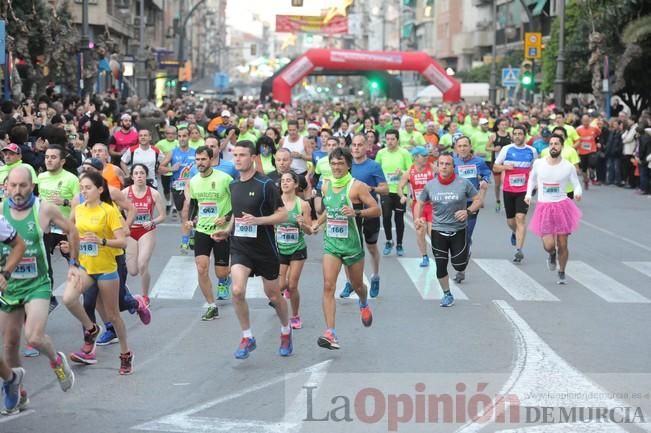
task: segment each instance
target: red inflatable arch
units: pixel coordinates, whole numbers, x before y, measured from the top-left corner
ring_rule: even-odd
[[[291,104],[291,88],[316,69],[351,70],[404,70],[417,71],[442,92],[444,102],[460,102],[461,87],[459,82],[449,76],[441,66],[425,53],[419,52],[360,51],[331,49],[310,49],[290,63],[272,82],[272,95],[273,99],[287,104]]]

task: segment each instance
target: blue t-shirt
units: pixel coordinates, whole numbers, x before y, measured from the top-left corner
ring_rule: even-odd
[[[545,139],[539,138],[534,141],[532,145],[536,151],[540,154],[541,154],[543,150],[549,147],[549,143],[544,140]]]
[[[221,159],[219,164],[216,166],[212,168],[214,168],[223,172],[224,172],[229,175],[234,179],[239,179],[239,173],[232,162]]]
[[[374,160],[368,158],[360,164],[353,162],[351,173],[354,178],[365,183],[366,184],[371,187],[375,187],[382,183],[386,183],[386,179],[384,173],[380,164]],[[371,194],[376,198],[376,193],[374,192]]]
[[[171,167],[178,163],[180,164],[180,168],[172,173],[172,181],[182,180],[187,181],[194,176],[197,172],[195,161],[195,149],[189,148],[185,151],[184,151],[179,147],[172,149]]]
[[[475,189],[479,189],[479,184],[480,180],[484,180],[489,183],[491,179],[491,170],[486,164],[484,158],[472,157],[465,161],[455,154],[454,156],[455,174],[460,177],[464,178],[471,182]]]

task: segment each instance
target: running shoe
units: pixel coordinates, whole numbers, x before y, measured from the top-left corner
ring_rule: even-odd
[[[521,263],[524,257],[524,254],[519,250],[520,249],[516,250],[512,259],[513,262],[516,263]]]
[[[96,340],[100,333],[101,329],[97,324],[93,324],[94,328],[90,331],[84,331],[84,344],[82,347],[82,351],[86,353],[90,353],[95,351]]]
[[[516,246],[517,241],[515,232],[512,232],[510,240],[512,246]]]
[[[229,275],[223,282],[218,284],[217,291],[217,299],[220,300],[226,300],[230,298],[230,295],[231,279]]]
[[[190,250],[190,248],[189,243],[181,243],[180,248],[180,254],[183,255],[188,255]]]
[[[422,268],[429,267],[430,261],[429,262],[429,257],[426,255],[425,254],[422,258],[422,261],[421,261],[419,266]]]
[[[464,281],[465,279],[465,272],[459,271],[455,274],[454,280],[456,283],[460,283]]]
[[[346,282],[346,283],[343,290],[341,292],[339,296],[341,297],[339,298],[347,298],[351,295],[353,291],[352,286],[350,282]]]
[[[218,308],[215,306],[210,305],[201,318],[202,321],[210,321],[219,318],[219,315]]]
[[[453,296],[450,292],[446,293],[441,300],[440,305],[442,307],[450,307],[454,305],[455,301],[454,297]]]
[[[235,351],[234,355],[236,359],[245,359],[249,357],[250,352],[256,349],[257,345],[256,346],[256,341],[254,337],[243,337],[239,345],[237,350]]]
[[[286,335],[281,334],[281,344],[279,348],[279,352],[280,356],[286,357],[291,355],[293,351],[292,337],[291,326],[290,329],[290,333]]]
[[[151,312],[146,301],[145,301],[144,297],[139,295],[135,295],[134,297],[138,303],[137,313],[141,321],[144,325],[148,325],[151,321]]]
[[[498,201],[496,201],[495,207],[495,211],[496,213],[500,213],[501,209],[501,203],[498,199]]]
[[[375,298],[379,295],[380,285],[380,279],[379,275],[376,275],[371,277],[369,294],[371,298]]]
[[[16,368],[12,368],[12,380],[3,383],[2,387],[4,394],[4,408],[1,414],[8,415],[12,415],[17,414],[20,410],[21,391],[23,379],[26,371],[22,368],[18,367]]]
[[[558,271],[558,279],[557,284],[562,285],[568,284],[566,282],[565,272]]]
[[[40,355],[40,351],[37,349],[33,347],[28,345],[23,350],[23,356],[26,357],[37,357]]]
[[[404,256],[404,249],[402,245],[397,245],[396,248],[396,252],[397,256],[401,257]]]
[[[48,310],[48,315],[52,313],[54,310],[58,308],[59,304],[59,303],[55,296],[51,296],[49,305]]]
[[[555,251],[551,253],[550,253],[547,259],[547,266],[550,271],[555,271],[556,269],[556,253]]]
[[[292,329],[301,329],[302,327],[302,323],[301,319],[299,315],[295,316],[290,318],[290,325]]]
[[[55,364],[51,365],[63,392],[66,392],[71,389],[74,385],[75,381],[75,377],[74,373],[71,369],[68,361],[65,356],[62,352],[57,352],[58,358]]]
[[[82,364],[89,365],[93,365],[97,363],[96,354],[94,350],[88,354],[82,350],[79,351],[71,353],[69,356],[71,361]]]
[[[133,352],[129,352],[125,353],[122,353],[119,355],[120,361],[119,375],[131,375],[134,371],[133,365],[134,357]]]
[[[366,328],[371,326],[373,321],[373,317],[371,309],[369,305],[367,304],[366,306],[362,307],[360,305],[360,312],[361,320],[363,324]]]
[[[338,340],[332,331],[326,330],[324,334],[318,338],[317,342],[318,346],[324,348],[332,350],[340,349],[340,346]]]
[[[145,302],[148,308],[150,305],[150,300],[149,296],[142,296],[142,297]],[[133,314],[132,312],[131,314]]]
[[[96,346],[104,346],[120,342],[114,329],[110,323],[106,323],[106,330],[100,335],[96,341]]]
[[[282,296],[286,299],[290,299],[291,297],[289,290],[287,288],[283,290],[282,291]]]
[[[393,246],[392,242],[391,241],[387,241],[385,244],[384,250],[383,251],[383,255],[388,255],[391,253]]]
[[[18,406],[18,410],[22,411],[26,410],[30,402],[27,392],[24,387],[21,387],[20,394],[20,398]]]
[[[594,178],[591,182],[593,186],[600,186],[601,184],[601,182],[599,180],[595,179]]]

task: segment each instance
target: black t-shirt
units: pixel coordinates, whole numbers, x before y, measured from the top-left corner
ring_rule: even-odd
[[[280,194],[281,192],[280,184],[281,174],[277,170],[269,173],[268,176],[272,181]],[[308,184],[305,176],[299,174],[298,177],[299,178],[298,185],[298,192],[302,192],[306,190],[308,186]]]
[[[233,218],[240,218],[244,212],[257,217],[271,215],[279,208],[284,206],[280,194],[269,177],[256,172],[252,178],[246,181],[235,180],[230,185]],[[237,228],[231,238],[231,250],[250,255],[259,255],[277,254],[277,249],[273,225],[262,225],[257,227],[257,234],[256,238],[237,236]]]

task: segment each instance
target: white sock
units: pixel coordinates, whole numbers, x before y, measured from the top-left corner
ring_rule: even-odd
[[[246,338],[251,338],[253,337],[251,329],[250,328],[243,331],[243,337]]]
[[[288,326],[281,326],[281,333],[282,335],[286,335],[290,334],[290,327]]]

